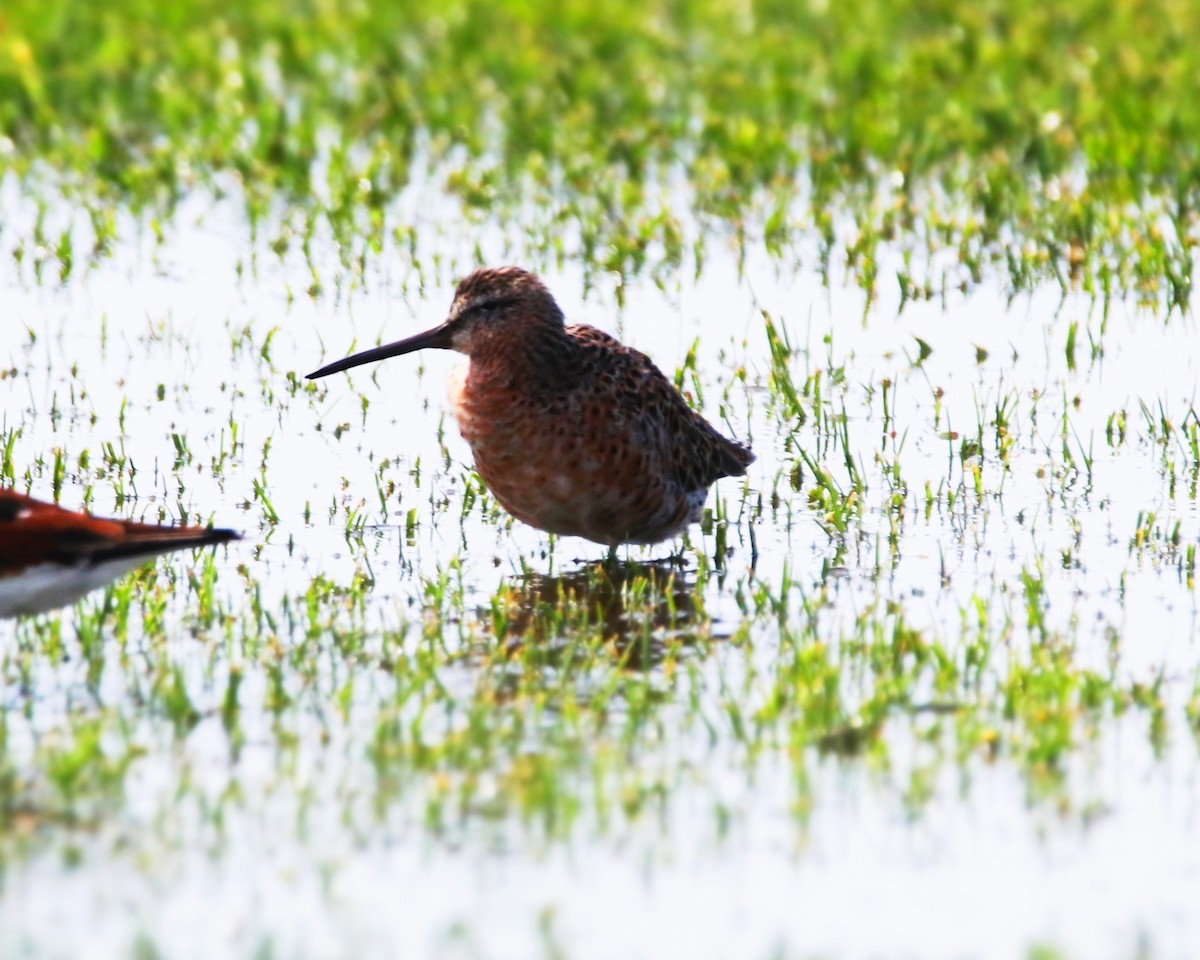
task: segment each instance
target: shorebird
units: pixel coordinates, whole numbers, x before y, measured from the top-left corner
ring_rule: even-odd
[[[689,407],[680,393],[647,356],[588,325],[565,325],[564,315],[541,279],[517,266],[477,270],[459,283],[446,321],[429,331],[334,362],[308,375],[309,380],[421,349],[450,349],[467,355],[468,362],[450,378],[450,402],[461,432],[473,452],[477,472],[502,506],[517,519],[553,534],[582,537],[613,548],[622,543],[652,544],[674,537],[700,517],[709,486],[721,477],[744,475],[754,456],[748,447],[722,435]]]
[[[120,520],[98,518],[60,508],[7,489],[0,489],[0,617],[31,615],[74,602],[78,598],[145,564],[150,558],[176,550],[214,545],[241,538],[233,530],[187,526],[159,526]]]

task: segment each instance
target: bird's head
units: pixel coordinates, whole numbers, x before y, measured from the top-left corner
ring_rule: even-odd
[[[308,375],[307,379],[315,379],[364,364],[429,348],[454,350],[472,357],[498,338],[519,337],[523,329],[536,330],[545,329],[562,331],[563,316],[549,291],[538,277],[522,268],[510,267],[478,269],[459,283],[446,320],[437,327],[406,339],[358,353],[330,364]]]

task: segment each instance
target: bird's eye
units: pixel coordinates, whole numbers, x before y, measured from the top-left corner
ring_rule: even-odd
[[[500,297],[479,302],[471,306],[465,313],[472,315],[491,313],[510,306],[518,302],[518,298],[514,297]]]

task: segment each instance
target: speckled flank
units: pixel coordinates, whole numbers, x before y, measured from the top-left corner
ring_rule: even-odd
[[[473,452],[478,472],[499,502],[516,518],[551,533],[583,537],[603,544],[654,543],[673,537],[699,518],[708,487],[721,476],[743,475],[754,457],[747,447],[723,436],[691,409],[671,383],[646,356],[589,325],[565,326],[562,313],[541,280],[518,267],[479,270],[460,283],[448,319],[453,347],[469,356],[469,367],[455,373],[450,390],[452,406],[461,431]]]

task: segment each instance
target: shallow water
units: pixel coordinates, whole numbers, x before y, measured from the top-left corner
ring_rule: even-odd
[[[99,595],[62,615],[63,656],[53,653],[42,622],[0,626],[2,739],[22,799],[0,842],[0,955],[126,955],[137,942],[171,956],[572,956],[1012,956],[1046,944],[1070,956],[1189,956],[1200,941],[1197,789],[1197,596],[1186,549],[1200,538],[1196,462],[1185,431],[1196,423],[1195,321],[1047,293],[1009,303],[985,291],[901,307],[894,291],[823,286],[811,260],[788,272],[773,261],[711,250],[701,278],[665,292],[649,280],[604,278],[586,295],[579,269],[535,264],[570,318],[616,333],[674,373],[693,347],[704,412],[759,455],[745,482],[721,481],[709,501],[719,518],[681,546],[682,568],[635,566],[622,588],[591,570],[602,549],[511,524],[479,490],[443,398],[452,355],[401,358],[302,388],[295,378],[333,358],[440,322],[458,276],[474,266],[471,227],[442,227],[421,255],[425,284],[390,250],[352,285],[329,248],[313,257],[331,271],[314,299],[304,263],[250,248],[232,201],[188,200],[160,246],[146,232],[64,286],[4,257],[0,398],[20,488],[49,499],[56,448],[66,459],[62,503],[124,516],[203,519],[244,529],[247,540],[215,555],[214,621],[196,617],[202,557],[168,559],[136,591],[127,637],[108,619],[100,651],[83,649],[81,629],[107,602]],[[85,783],[69,804],[55,790],[48,754],[95,722],[106,756],[130,755],[116,791]],[[844,536],[832,535],[808,496],[816,482],[796,443],[847,493],[846,448],[866,486]],[[807,420],[784,415],[762,312],[794,345],[788,366]],[[416,223],[454,223],[449,200],[405,194]],[[561,583],[608,611],[546,614]],[[11,178],[0,191],[13,234],[32,212]],[[512,242],[497,230],[479,240],[484,262],[510,260]],[[180,727],[163,692],[181,683],[195,714]],[[222,714],[232,672],[240,677],[237,718]],[[142,629],[138,616],[159,603],[165,630]],[[124,465],[104,466],[103,444],[123,453]],[[496,611],[508,603],[505,640],[496,638]],[[1066,350],[1068,324],[1078,324],[1073,363]],[[802,386],[819,372],[820,402]],[[1108,431],[1123,411],[1125,442]],[[1061,727],[1065,750],[1043,741]],[[631,550],[635,564],[665,552]]]

